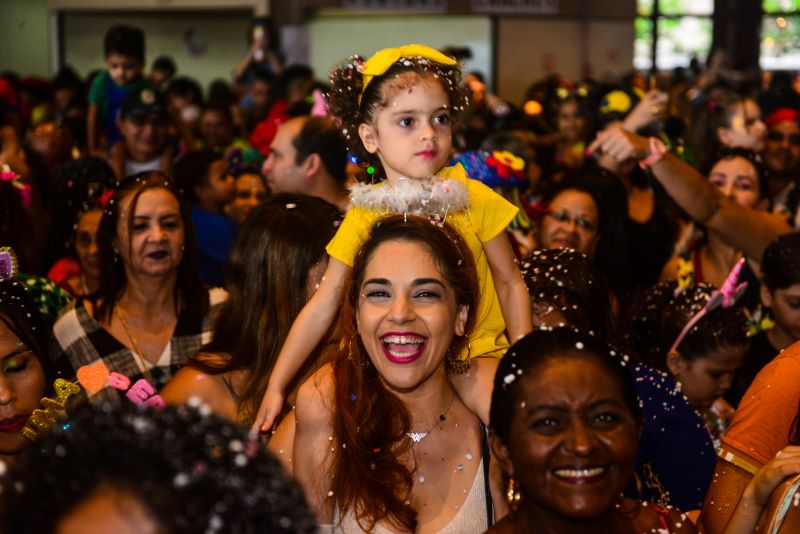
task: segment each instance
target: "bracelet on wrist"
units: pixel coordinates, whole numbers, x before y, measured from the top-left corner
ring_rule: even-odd
[[[664,156],[668,151],[664,143],[659,139],[655,137],[651,137],[648,139],[649,147],[649,154],[642,160],[639,163],[640,168],[647,169],[658,162],[662,160]]]

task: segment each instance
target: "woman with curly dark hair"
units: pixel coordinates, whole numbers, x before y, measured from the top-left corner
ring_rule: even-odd
[[[23,457],[3,477],[0,525],[3,532],[69,533],[94,532],[180,533],[184,534],[223,532],[235,534],[274,533],[286,534],[315,533],[315,522],[300,489],[285,473],[276,459],[248,437],[245,431],[208,414],[203,406],[145,412],[133,409],[113,410],[108,406],[85,406],[63,423],[54,426],[52,433]]]

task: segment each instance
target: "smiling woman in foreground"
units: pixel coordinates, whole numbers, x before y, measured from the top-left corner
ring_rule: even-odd
[[[596,338],[566,326],[549,331],[533,332],[511,346],[499,365],[495,379],[490,416],[492,450],[510,478],[509,497],[512,512],[493,527],[490,533],[558,533],[647,532],[691,533],[696,531],[690,520],[678,511],[624,498],[620,493],[632,482],[639,433],[642,425],[640,409],[633,383],[617,352]]]
[[[296,404],[296,433],[293,449],[294,476],[300,481],[321,525],[329,524],[334,532],[483,532],[490,524],[491,505],[487,497],[488,447],[480,419],[466,408],[447,379],[449,364],[466,342],[478,296],[474,261],[462,239],[446,225],[438,227],[425,218],[396,216],[378,221],[356,259],[344,302],[342,354],[331,364],[323,368],[301,387]],[[274,451],[282,436],[294,428],[293,416],[285,419],[271,445]],[[288,465],[288,453],[281,458]]]

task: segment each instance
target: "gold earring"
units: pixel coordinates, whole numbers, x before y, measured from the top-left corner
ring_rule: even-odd
[[[470,369],[471,349],[469,339],[467,339],[467,354],[466,359],[462,360],[452,356],[450,348],[448,349],[445,362],[447,370],[452,374],[464,374]]]
[[[506,497],[510,507],[512,511],[516,511],[519,505],[521,499],[521,495],[519,489],[519,485],[513,477],[511,477],[508,484],[507,489]]]

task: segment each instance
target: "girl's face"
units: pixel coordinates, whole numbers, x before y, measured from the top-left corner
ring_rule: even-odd
[[[800,340],[800,284],[795,284],[788,287],[772,291],[763,284],[761,286],[761,299],[765,306],[769,307],[774,318],[776,328],[783,333],[786,338],[794,340]]]
[[[131,233],[128,229],[128,216],[133,194],[128,195],[121,200],[120,215],[117,225],[117,237],[114,244],[128,272],[150,275],[164,275],[175,271],[182,260],[184,240],[184,225],[178,201],[168,189],[159,188],[145,190],[139,197],[132,218]]]
[[[762,122],[760,109],[754,101],[748,99],[736,104],[730,118],[729,126],[718,130],[719,139],[724,146],[746,148],[758,152],[763,149],[766,132],[766,125]]]
[[[611,510],[619,494],[630,480],[634,468],[638,438],[638,423],[626,405],[615,377],[597,363],[585,358],[569,357],[551,360],[527,375],[522,373],[518,396],[519,406],[513,414],[510,430],[510,443],[503,445],[496,441],[494,448],[505,468],[523,487],[526,505],[545,514],[555,514],[568,520],[589,520],[601,517]]]
[[[251,212],[259,205],[266,201],[268,195],[264,180],[259,174],[242,174],[236,178],[234,183],[236,195],[230,206],[230,213],[231,217],[237,225],[242,225]]]
[[[19,453],[29,442],[20,433],[32,412],[39,407],[40,400],[44,396],[46,387],[44,371],[39,360],[1,320],[0,322],[0,454],[7,455]]]
[[[580,114],[579,106],[576,101],[570,100],[565,102],[559,107],[558,120],[558,125],[559,131],[564,137],[565,141],[571,143],[575,143],[581,140],[584,134],[585,120]]]
[[[563,248],[572,248],[590,257],[593,256],[596,245],[599,238],[598,229],[599,214],[593,198],[586,192],[569,189],[558,193],[550,203],[548,214],[542,219],[541,234],[541,246],[546,249]]]
[[[374,251],[365,267],[357,311],[358,333],[369,357],[385,384],[392,389],[407,390],[423,383],[443,367],[445,356],[455,335],[463,335],[467,316],[467,307],[457,305],[455,293],[443,276],[430,252],[418,243],[394,239],[381,244]]]
[[[448,97],[440,82],[429,76],[422,77],[414,72],[404,72],[394,79],[385,81],[381,90],[387,106],[376,109],[372,124],[362,123],[359,129],[359,135],[367,151],[378,155],[386,174],[386,178],[391,182],[403,177],[417,179],[434,175],[443,167],[449,157],[452,143],[451,111]]]
[[[681,391],[696,410],[702,412],[710,408],[712,404],[730,388],[734,374],[741,365],[748,345],[716,348],[704,357],[692,361],[684,359],[679,353],[673,351],[667,357],[667,364],[670,371],[681,386]]]
[[[756,208],[760,200],[760,192],[758,176],[756,169],[749,161],[741,157],[722,159],[714,165],[709,174],[709,181],[724,195],[736,201],[739,205],[750,208]]]
[[[82,270],[87,276],[95,279],[99,279],[101,274],[100,270],[98,248],[97,249],[96,237],[102,215],[102,210],[97,209],[85,212],[79,219],[77,225],[75,241],[75,250]]]

